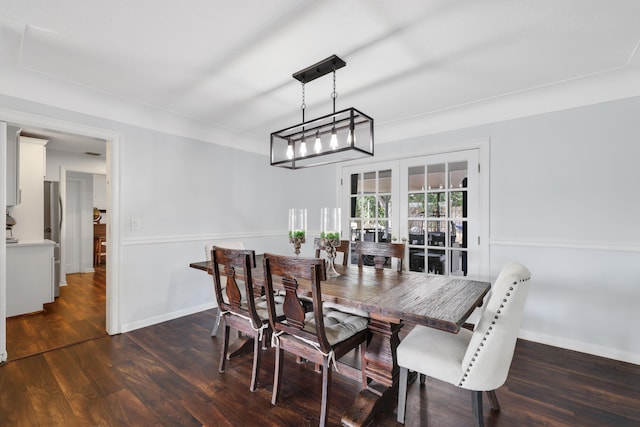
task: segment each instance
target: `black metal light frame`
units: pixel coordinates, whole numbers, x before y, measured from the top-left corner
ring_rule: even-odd
[[[292,75],[303,84],[302,123],[271,133],[270,159],[271,165],[291,169],[297,169],[351,160],[374,155],[374,119],[353,107],[335,112],[335,70],[345,66],[346,62],[334,55],[323,60]],[[304,84],[332,72],[334,72],[333,113],[308,121],[304,120]],[[327,136],[336,133],[339,144],[337,148],[326,148]],[[325,144],[320,152],[314,152],[314,142],[317,137],[324,140]],[[302,144],[308,147],[305,154],[301,153]]]

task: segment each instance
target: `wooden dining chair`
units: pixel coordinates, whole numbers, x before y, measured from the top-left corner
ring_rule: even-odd
[[[340,240],[340,246],[336,247],[336,252],[339,252],[343,254],[342,265],[347,265],[349,260],[350,241],[346,240]],[[314,241],[315,257],[318,258],[320,257],[321,251],[326,251],[325,247],[322,243],[322,240],[319,238],[315,238]]]
[[[94,238],[94,265],[98,265],[102,264],[103,258],[106,262],[107,251],[107,247],[106,236],[98,236]]]
[[[403,424],[405,420],[408,371],[414,371],[420,373],[420,383],[424,384],[425,375],[451,384],[472,391],[472,406],[474,414],[474,426],[479,427],[484,426],[482,392],[487,391],[492,409],[497,410],[501,409],[494,391],[505,383],[513,356],[524,307],[530,283],[530,273],[523,265],[511,263],[504,266],[491,290],[491,297],[485,305],[479,322],[472,331],[463,328],[456,334],[429,327],[418,325],[403,339],[397,348],[397,363],[400,368],[397,421]]]
[[[106,262],[107,249],[107,224],[101,223],[94,223],[93,228],[94,259],[94,265],[101,265],[104,259]]]
[[[251,270],[255,267],[255,252],[251,250],[239,250],[214,247],[212,253],[214,288],[224,323],[223,339],[220,358],[219,372],[224,372],[228,353],[230,327],[253,338],[253,364],[250,391],[255,391],[257,387],[261,357],[261,349],[263,341],[269,343],[271,330],[269,324],[266,300],[262,294],[262,289],[253,287]],[[277,297],[280,303],[276,304],[272,295],[275,317],[282,316],[282,305],[283,297]],[[222,283],[222,277],[226,278],[226,285],[223,290]],[[241,285],[238,285],[238,275],[242,276]]]
[[[322,302],[321,281],[326,280],[325,259],[290,257],[270,254],[264,254],[264,279],[270,323],[273,330],[273,340],[276,350],[274,380],[272,396],[272,404],[276,404],[280,390],[283,366],[284,351],[322,365],[322,398],[319,425],[326,426],[330,397],[330,386],[332,374],[332,366],[335,361],[352,350],[359,347],[362,366],[365,366],[364,357],[366,347],[368,319],[329,308],[324,308]],[[299,280],[311,283],[313,310],[306,313],[297,293]],[[278,318],[274,297],[274,277],[280,278],[285,291],[284,318]],[[361,380],[362,389],[367,386],[366,377],[363,370]]]
[[[358,261],[358,266],[360,267],[364,266],[363,259],[366,256],[373,257],[373,261],[376,269],[383,269],[387,258],[397,258],[397,270],[398,272],[402,271],[403,260],[405,255],[405,247],[404,243],[386,243],[382,242],[358,241],[355,249]]]
[[[230,249],[245,249],[244,245],[242,241],[222,241],[205,245],[205,258],[208,262],[212,260],[212,249],[215,247],[220,247]],[[211,336],[216,336],[218,331],[222,314],[220,309],[219,303],[214,291],[214,297],[216,297],[216,311],[214,323],[211,334]],[[226,277],[221,275],[221,283],[223,291],[226,287]]]

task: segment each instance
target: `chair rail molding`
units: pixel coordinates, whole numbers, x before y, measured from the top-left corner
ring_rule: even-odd
[[[239,240],[253,238],[267,238],[281,236],[284,238],[287,234],[287,230],[279,230],[277,231],[268,231],[258,232],[256,231],[248,232],[218,233],[187,235],[173,235],[133,238],[122,238],[122,246],[158,245],[156,244],[169,244],[191,242],[201,242],[231,240]]]
[[[616,242],[592,241],[563,241],[541,240],[497,239],[491,239],[489,243],[492,246],[530,247],[537,248],[548,248],[561,249],[584,250],[607,251],[622,252],[640,252],[640,245]]]

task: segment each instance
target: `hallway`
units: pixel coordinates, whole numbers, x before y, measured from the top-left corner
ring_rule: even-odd
[[[32,314],[7,318],[7,343],[8,361],[20,359],[44,352],[52,349],[61,348],[77,343],[101,337],[106,335],[105,321],[106,311],[106,287],[105,264],[95,266],[95,273],[76,273],[67,275],[67,286],[60,287],[60,296],[52,303],[44,305],[44,311]]]

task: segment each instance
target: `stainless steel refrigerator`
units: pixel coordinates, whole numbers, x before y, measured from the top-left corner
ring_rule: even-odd
[[[62,220],[63,210],[59,190],[59,182],[53,181],[44,181],[44,238],[53,241],[57,243],[54,248],[54,296],[58,298],[60,291],[61,274],[60,253],[60,231]]]

